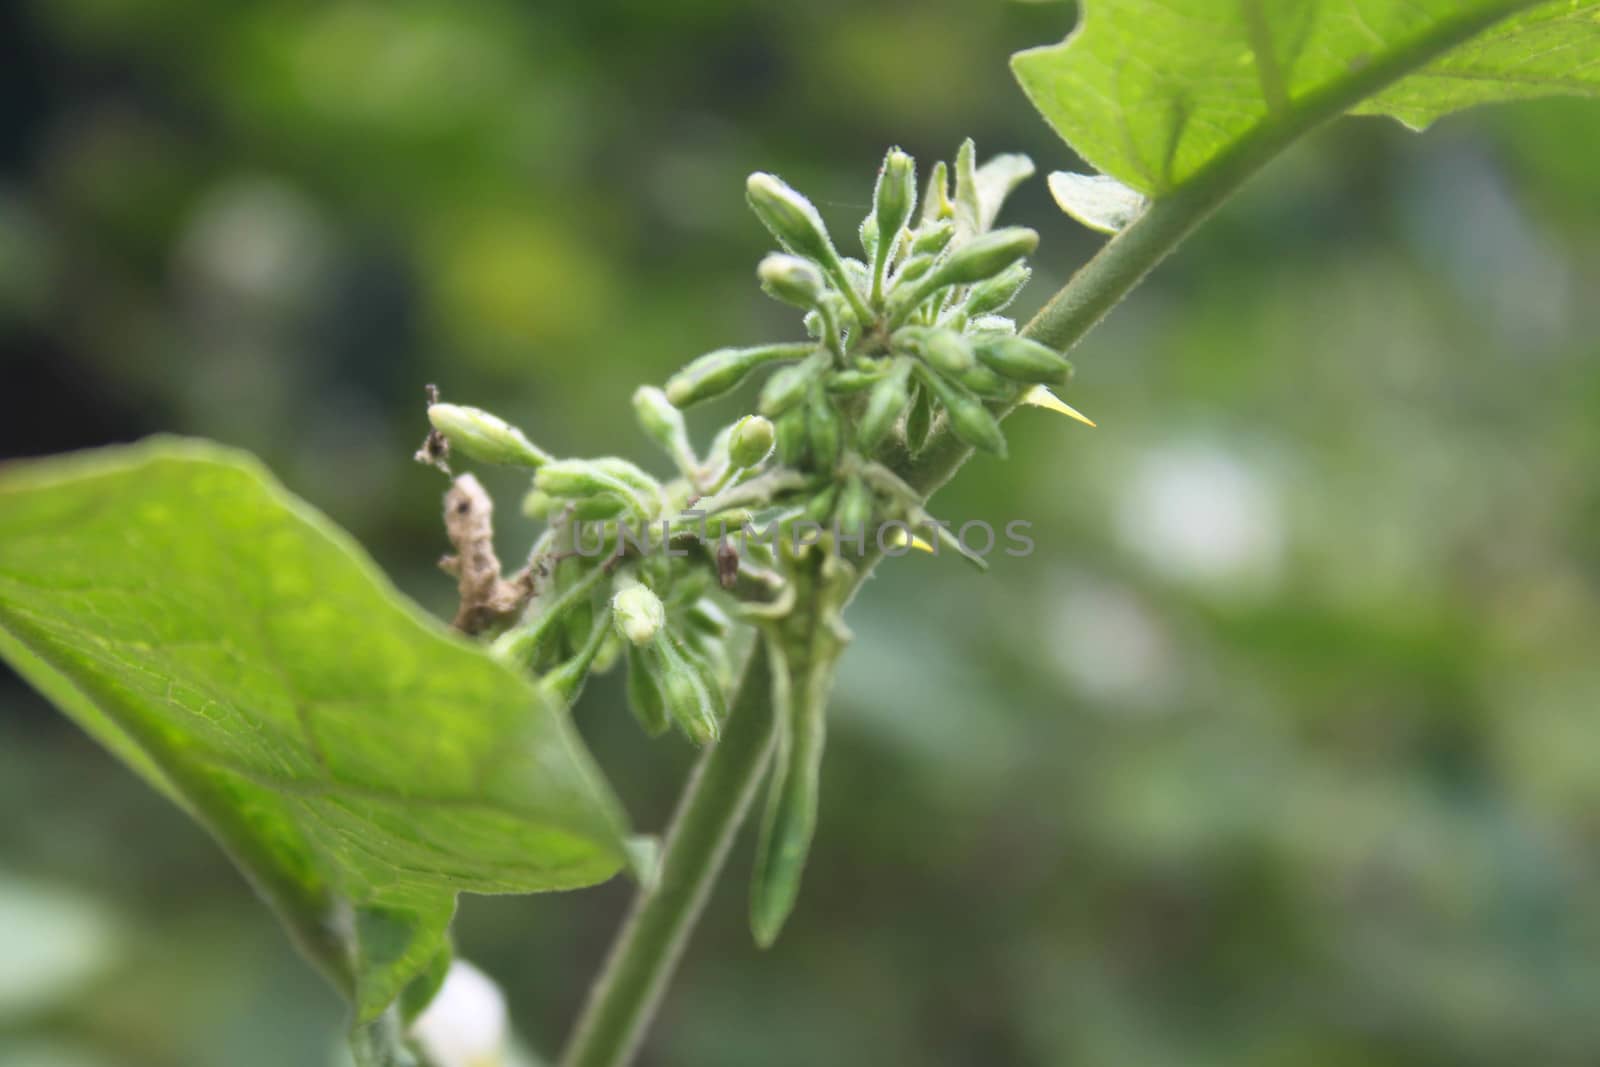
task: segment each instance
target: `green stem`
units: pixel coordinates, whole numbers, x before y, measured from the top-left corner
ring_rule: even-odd
[[[746,671],[721,741],[705,753],[686,788],[663,849],[657,886],[640,894],[584,1006],[561,1061],[562,1067],[619,1067],[631,1060],[719,873],[735,835],[745,817],[771,753],[775,735],[775,721],[769,696],[770,670],[764,651],[756,650]]]

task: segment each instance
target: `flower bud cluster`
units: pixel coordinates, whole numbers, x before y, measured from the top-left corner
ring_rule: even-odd
[[[843,256],[813,203],[774,174],[754,173],[747,182],[748,204],[782,249],[761,260],[757,274],[764,292],[803,311],[811,342],[721,349],[691,362],[667,381],[663,395],[680,409],[731,391],[759,372],[767,372],[756,408],[772,425],[777,463],[817,477],[817,487],[802,505],[809,520],[836,518],[867,523],[893,511],[853,473],[863,464],[920,452],[940,425],[971,447],[1002,455],[1006,446],[997,415],[1038,387],[1065,384],[1072,366],[1054,350],[1016,335],[1015,323],[1001,315],[1030,278],[1025,259],[1037,247],[1037,233],[1021,227],[992,228],[1006,195],[1033,171],[1025,156],[1002,156],[978,167],[972,142],[964,143],[953,168],[936,164],[919,207],[915,162],[898,147],[889,151],[879,172],[871,210],[858,229],[863,259]]]
[[[738,419],[717,435],[706,458],[696,454],[681,412],[661,389],[642,387],[632,396],[636,418],[646,437],[671,459],[679,476],[664,482],[632,462],[617,457],[557,458],[531,442],[524,432],[495,414],[430,398],[431,442],[419,458],[438,465],[452,457],[530,469],[532,485],[523,503],[524,514],[547,522],[516,585],[534,590],[521,619],[496,636],[495,651],[532,671],[560,698],[573,700],[586,677],[625,661],[629,704],[644,728],[654,736],[675,725],[697,745],[714,741],[720,733],[733,674],[735,636],[717,584],[740,575],[737,554],[731,561],[705,548],[701,531],[748,516],[747,509],[718,509],[713,502],[691,512],[690,504],[706,494],[735,494],[762,470],[775,442],[773,423],[757,414]]]
[[[893,470],[941,432],[992,454],[1006,451],[998,415],[1070,377],[1071,367],[1057,352],[1021,337],[1003,313],[1026,283],[1037,234],[1026,228],[993,226],[1006,195],[1033,170],[1024,156],[1000,156],[979,167],[969,140],[951,167],[936,163],[919,198],[915,161],[899,149],[890,149],[878,174],[870,212],[859,226],[860,258],[841,252],[813,203],[773,174],[754,173],[745,187],[749,205],[780,247],[761,261],[757,273],[764,292],[801,311],[807,339],[715,350],[688,362],[660,387],[642,386],[631,397],[638,425],[675,468],[665,480],[618,456],[561,459],[495,414],[430,398],[431,435],[419,458],[445,468],[452,455],[531,471],[523,512],[546,523],[512,589],[529,590],[526,609],[495,637],[496,652],[535,671],[550,690],[571,700],[588,674],[624,663],[629,704],[652,736],[675,726],[696,743],[713,742],[720,730],[740,640],[725,605],[752,618],[783,619],[801,559],[819,543],[826,563],[841,564],[845,539],[867,544],[885,522],[924,524],[920,498]],[[695,448],[683,409],[730,393],[759,376],[753,411],[723,426],[703,454]],[[811,526],[831,533],[803,549],[788,537],[752,543],[745,535],[753,524],[767,531]]]

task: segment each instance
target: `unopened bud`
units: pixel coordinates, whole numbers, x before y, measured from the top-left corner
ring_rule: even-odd
[[[887,154],[879,174],[874,197],[874,211],[877,221],[879,247],[893,248],[895,242],[913,214],[916,199],[915,178],[915,163],[910,156],[898,148],[892,148]]]
[[[630,510],[631,503],[629,499],[610,493],[578,498],[572,501],[572,513],[574,518],[587,522],[594,521],[602,521],[615,518]]]
[[[429,420],[435,430],[444,435],[453,449],[470,458],[487,463],[516,465],[537,468],[550,461],[550,456],[529,441],[520,430],[496,416],[477,408],[437,402],[428,408]]]
[[[977,340],[974,345],[978,358],[988,367],[1002,376],[1021,382],[1043,384],[1062,384],[1071,377],[1072,364],[1053,349],[1026,338],[994,334],[985,336]]]
[[[841,493],[836,520],[841,531],[846,534],[862,534],[867,531],[873,519],[874,501],[872,492],[859,477],[852,476],[846,483]]]
[[[781,344],[746,348],[730,348],[720,349],[699,357],[671,377],[665,385],[665,396],[675,407],[682,408],[719,396],[735,388],[753,370],[768,363],[799,359],[813,351],[815,346],[807,344]]]
[[[815,308],[822,302],[826,288],[822,272],[810,261],[794,255],[775,253],[765,257],[758,266],[758,276],[765,291],[784,302],[803,308]]]
[[[717,740],[726,709],[725,698],[713,671],[689,649],[676,634],[669,630],[643,649],[648,670],[654,679],[667,713],[693,742],[703,745]]]
[[[866,408],[857,427],[857,443],[863,452],[870,455],[885,440],[900,414],[905,409],[911,398],[909,380],[912,365],[908,360],[898,359],[889,374],[875,386],[869,396]]]
[[[974,287],[967,301],[966,310],[968,315],[976,317],[999,311],[1012,302],[1031,277],[1031,270],[1021,262],[1013,264],[998,274]]]
[[[643,646],[654,640],[665,624],[665,609],[659,597],[646,586],[634,582],[615,594],[612,600],[613,620],[619,631],[635,646]]]
[[[757,171],[747,179],[747,199],[753,211],[784,248],[794,254],[807,257],[825,266],[837,262],[837,254],[820,216],[809,200],[774,175]]]
[[[624,485],[648,494],[656,493],[660,488],[660,484],[654,477],[632,462],[618,457],[597,457],[587,461],[597,470],[616,479]]]
[[[672,404],[663,390],[652,386],[642,386],[633,393],[632,401],[637,420],[647,435],[670,453],[675,454],[687,447],[687,432],[684,418],[679,408]]]
[[[985,399],[1008,400],[1015,398],[1020,386],[1015,382],[1001,376],[982,363],[976,364],[953,376],[955,380],[972,392]]]
[[[964,388],[943,378],[934,372],[926,371],[920,375],[924,387],[930,389],[947,411],[951,428],[958,438],[976,448],[1003,456],[1006,451],[1006,442],[997,420],[980,399]]]
[[[879,241],[877,217],[875,213],[869,213],[863,220],[859,227],[858,234],[863,250],[868,260],[872,260],[876,258]]]
[[[974,338],[982,334],[1016,335],[1017,331],[1015,320],[1006,316],[994,314],[974,316],[967,324],[966,332]]]
[[[635,647],[628,650],[625,689],[629,707],[648,736],[657,737],[670,728],[671,721],[653,669],[649,654]]]
[[[827,471],[832,470],[838,463],[842,451],[843,435],[841,419],[824,390],[815,387],[807,405],[807,432],[812,459],[817,468]]]
[[[1037,248],[1039,237],[1034,230],[1023,227],[1012,227],[981,234],[955,249],[929,279],[933,287],[969,285],[989,279],[1030,254]]]
[[[919,357],[941,373],[953,375],[961,373],[973,366],[976,359],[967,338],[951,330],[930,327],[912,326],[902,328],[893,336],[896,343]]]
[[[930,435],[933,414],[929,390],[917,387],[905,420],[905,436],[908,449],[912,456],[918,455],[926,445]]]
[[[863,391],[870,388],[879,382],[882,377],[881,373],[852,367],[848,369],[835,372],[827,377],[824,384],[829,393],[839,395]]]
[[[524,497],[522,503],[522,511],[525,517],[535,519],[545,519],[562,505],[559,501],[547,494],[537,489],[532,489]]]
[[[780,463],[792,467],[799,466],[805,459],[809,446],[806,412],[803,407],[795,407],[778,418],[775,423],[776,451]]]
[[[830,485],[811,496],[803,509],[802,518],[813,525],[822,525],[833,512],[838,496],[839,490],[837,485]]]
[[[733,625],[732,619],[714,600],[702,597],[689,606],[686,613],[686,619],[690,626],[702,633],[717,637],[725,637],[731,632]]]
[[[941,252],[950,242],[954,235],[954,225],[947,220],[923,224],[918,230],[910,248],[913,255],[932,255]]]
[[[941,160],[935,163],[932,169],[923,205],[922,217],[924,221],[943,220],[953,218],[954,208],[949,199],[948,176],[948,168],[945,162]]]
[[[777,418],[798,405],[807,395],[811,387],[832,365],[832,355],[820,350],[799,364],[781,369],[769,378],[762,389],[758,403],[758,409],[761,414],[770,418]]]
[[[749,468],[761,463],[772,450],[775,438],[775,430],[771,421],[759,415],[745,416],[734,427],[728,443],[729,462],[736,468]]]
[[[558,460],[545,464],[535,475],[535,488],[552,497],[569,499],[611,494],[626,494],[632,488],[599,468],[590,460]]]

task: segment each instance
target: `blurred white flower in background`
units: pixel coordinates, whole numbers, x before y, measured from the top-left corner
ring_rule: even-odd
[[[470,964],[458,960],[453,962],[442,986],[432,1001],[412,1025],[411,1035],[436,1067],[506,1067],[508,1060],[509,1029],[507,1009],[503,994],[494,982]]]
[[[1284,554],[1285,531],[1280,494],[1265,473],[1236,453],[1209,443],[1187,443],[1157,447],[1140,458],[1114,505],[1116,534],[1123,547],[1142,559],[1152,571],[1171,579],[1214,587],[1257,592],[1275,581]]]
[[[1176,685],[1177,665],[1172,642],[1160,617],[1133,590],[1096,577],[1074,573],[1067,576],[1050,602],[1056,606],[1045,632],[1056,666],[1071,684],[1093,700],[1134,712],[1155,712],[1172,706],[1168,699]]]
[[[92,897],[64,886],[25,881],[0,869],[0,991],[0,1032],[29,1018],[72,1002],[117,963],[125,940],[113,917]],[[13,1062],[0,1054],[0,1062]]]
[[[291,183],[269,176],[240,174],[217,183],[198,203],[178,243],[176,263],[191,314],[202,317],[208,325],[218,318],[235,330],[241,325],[270,326],[284,316],[301,314],[325,286],[332,238],[314,203]]]

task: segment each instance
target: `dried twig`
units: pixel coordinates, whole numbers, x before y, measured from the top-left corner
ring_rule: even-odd
[[[457,553],[440,560],[440,567],[457,578],[460,603],[453,625],[467,634],[476,634],[511,621],[521,612],[535,592],[535,579],[532,570],[524,569],[508,579],[501,577],[501,566],[493,546],[492,500],[473,474],[465,474],[456,478],[446,495],[444,517],[448,536]]]

